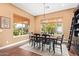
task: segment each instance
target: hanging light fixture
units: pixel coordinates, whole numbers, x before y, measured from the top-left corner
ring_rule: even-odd
[[[42,23],[44,22],[45,23],[49,21],[46,19],[46,14],[45,13],[46,9],[45,11],[46,7],[45,9],[45,3],[43,3],[44,12],[43,16]]]
[[[45,19],[45,3],[43,3],[43,17],[41,21],[44,21]]]
[[[47,19],[45,17],[45,3],[43,3],[44,9],[44,13],[43,20]]]

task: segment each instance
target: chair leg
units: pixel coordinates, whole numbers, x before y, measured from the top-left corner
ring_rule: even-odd
[[[32,40],[29,40],[29,44],[30,46],[30,41]]]
[[[43,43],[42,45],[42,52],[43,50]]]
[[[34,49],[35,47],[35,41],[34,43]]]
[[[62,45],[60,45],[61,52],[62,54]]]
[[[39,43],[39,49],[40,47],[40,41]]]
[[[51,46],[50,44],[49,47],[49,51],[50,53]]]
[[[33,40],[29,41],[31,42],[31,46],[35,45],[34,44]]]
[[[36,42],[37,46],[38,48],[38,42]]]
[[[29,41],[29,46],[32,41],[31,38]]]
[[[53,43],[53,50],[55,54],[55,42],[54,44],[55,40]]]

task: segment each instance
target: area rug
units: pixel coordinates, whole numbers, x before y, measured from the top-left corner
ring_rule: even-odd
[[[37,47],[35,47],[35,48],[28,43],[25,44],[19,47],[20,48],[25,50],[30,51],[37,54],[44,56],[69,56],[67,48],[65,44],[62,44],[62,55],[61,52],[60,47],[58,46],[55,47],[55,55],[52,49],[51,50],[49,54],[48,46],[47,45],[45,46],[46,48],[45,47],[43,51]]]

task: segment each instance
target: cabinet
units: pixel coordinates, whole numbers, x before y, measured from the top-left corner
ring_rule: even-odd
[[[76,53],[79,55],[79,8],[77,8],[77,9],[74,13],[74,15],[72,19],[71,27],[69,36],[68,45],[68,50],[71,50],[71,46],[73,46]]]
[[[78,8],[76,12],[75,10],[74,17],[75,17],[74,20],[73,33],[73,37],[74,37],[72,41],[73,41],[73,45],[75,48],[75,50],[79,56],[79,10]]]

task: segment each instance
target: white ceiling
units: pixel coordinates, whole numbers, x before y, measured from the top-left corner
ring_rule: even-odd
[[[39,15],[44,14],[44,6],[45,8],[45,13],[49,13],[58,11],[67,9],[76,7],[78,4],[76,3],[47,3],[46,2],[45,7],[43,3],[14,3],[12,4],[19,8],[35,16]]]

